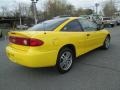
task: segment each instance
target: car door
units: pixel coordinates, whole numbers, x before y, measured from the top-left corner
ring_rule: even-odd
[[[97,30],[97,24],[94,23],[88,20],[80,19],[79,21],[81,24],[84,30],[84,32],[86,35],[86,41],[85,39],[86,43],[85,41],[86,52],[87,52],[96,48],[100,46],[101,44],[101,39],[102,41],[101,36],[102,32]]]
[[[85,40],[86,36],[83,31],[81,26],[78,20],[74,20],[70,22],[66,25],[64,27],[62,30],[62,31],[64,34],[65,35],[69,38],[67,38],[68,42],[69,43],[70,43],[74,45],[76,50],[76,55],[78,56],[85,53]]]

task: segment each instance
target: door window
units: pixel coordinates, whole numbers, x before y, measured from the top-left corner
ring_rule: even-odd
[[[78,32],[82,31],[82,29],[79,22],[76,20],[75,20],[71,22],[65,26],[62,30],[62,31],[73,32]]]
[[[86,20],[82,20],[80,19],[79,21],[81,25],[85,32],[86,31],[96,31],[97,29],[97,24],[94,23],[94,22]]]

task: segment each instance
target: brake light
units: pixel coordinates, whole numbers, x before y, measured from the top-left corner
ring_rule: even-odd
[[[36,39],[31,38],[30,41],[30,46],[39,46],[43,45],[43,41]]]
[[[9,39],[10,42],[15,44],[27,46],[40,46],[44,44],[44,42],[40,40],[32,38],[28,38],[16,37],[10,36]]]

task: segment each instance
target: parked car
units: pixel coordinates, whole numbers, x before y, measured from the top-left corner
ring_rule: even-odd
[[[79,17],[82,17],[91,21],[99,25],[103,25],[102,21],[99,15],[82,15]]]
[[[117,25],[120,25],[120,17],[116,17],[118,18],[115,18]]]
[[[117,20],[117,25],[120,25],[120,20]]]
[[[13,31],[9,32],[9,42],[10,42],[6,48],[6,52],[8,57],[12,62],[28,67],[36,68],[41,67],[47,67],[56,66],[57,70],[61,73],[65,73],[69,71],[72,68],[75,58],[84,54],[99,47],[101,47],[105,49],[108,49],[110,45],[110,39],[111,37],[109,32],[96,24],[88,20],[82,18],[76,17],[65,17],[63,18],[59,18],[45,21],[40,23],[25,31]]]
[[[28,29],[28,26],[26,25],[17,25],[17,29]]]
[[[0,28],[0,37],[2,37],[2,30]]]
[[[70,17],[70,15],[60,15],[52,18],[54,19],[66,17]]]
[[[108,25],[112,27],[114,27],[116,24],[116,20],[113,20],[109,17],[102,17],[102,22],[104,25]]]

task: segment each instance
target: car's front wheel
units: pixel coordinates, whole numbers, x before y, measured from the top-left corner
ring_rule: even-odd
[[[110,36],[107,36],[102,47],[105,49],[109,49],[110,45]]]
[[[67,48],[64,48],[61,50],[60,51],[57,58],[57,63],[56,67],[57,65],[57,70],[61,73],[65,73],[69,71],[71,68],[73,64],[74,56],[74,55],[71,49]]]

